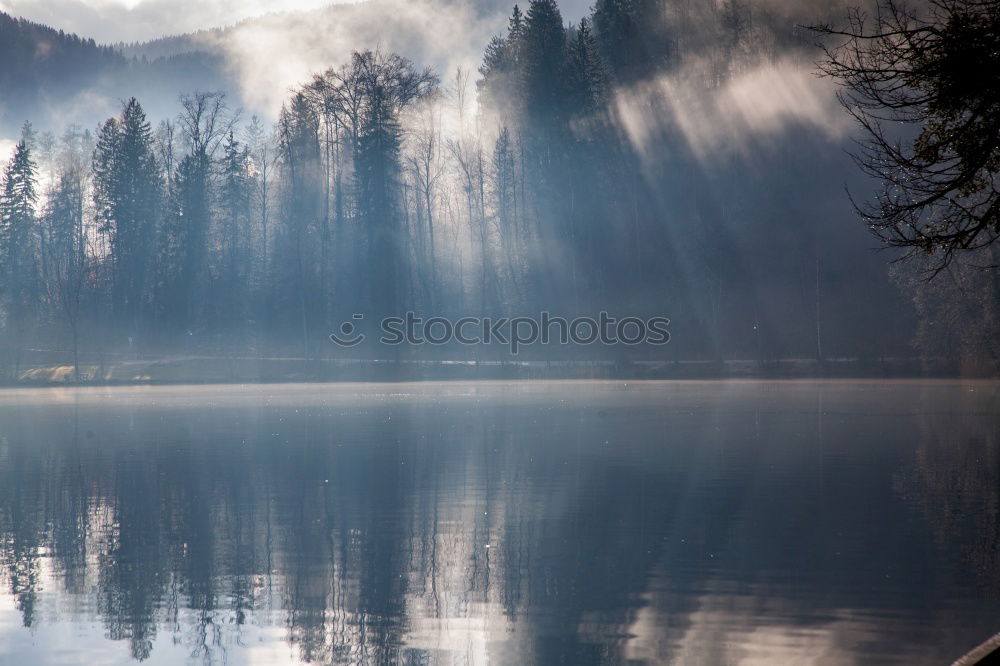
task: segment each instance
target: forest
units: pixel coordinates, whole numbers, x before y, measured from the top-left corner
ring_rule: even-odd
[[[120,113],[92,129],[74,126],[39,132],[28,121],[0,180],[0,320],[4,371],[11,379],[42,357],[78,364],[153,355],[396,358],[413,354],[461,360],[504,357],[504,348],[386,349],[370,343],[348,351],[331,344],[329,334],[358,314],[371,321],[409,311],[448,317],[534,315],[540,313],[670,317],[671,343],[665,347],[547,348],[522,352],[533,358],[681,360],[880,359],[906,357],[966,368],[997,357],[997,283],[976,265],[993,248],[956,260],[930,282],[919,259],[895,264],[853,212],[844,188],[865,193],[872,181],[853,169],[841,131],[791,119],[776,139],[741,142],[742,127],[710,104],[742,104],[746,124],[770,94],[781,98],[787,62],[817,60],[816,35],[786,15],[739,0],[701,6],[657,0],[600,0],[576,25],[565,22],[555,0],[531,0],[524,9],[514,5],[506,29],[485,45],[480,68],[440,72],[374,46],[305,80],[289,92],[275,123],[243,113],[225,90],[181,92],[174,116],[152,119],[137,96],[123,101]],[[762,96],[747,96],[734,81],[762,76]]]

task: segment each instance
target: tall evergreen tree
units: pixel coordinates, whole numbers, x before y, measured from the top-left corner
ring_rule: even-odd
[[[160,293],[157,297],[157,303],[168,330],[190,336],[195,325],[193,317],[197,307],[202,304],[198,299],[198,280],[206,275],[203,270],[210,202],[209,162],[204,154],[190,154],[184,156],[175,168],[167,198],[162,230],[158,265]]]
[[[2,189],[0,193],[0,266],[4,283],[3,292],[11,367],[15,375],[19,372],[22,348],[39,300],[38,230],[35,209],[38,199],[36,179],[36,168],[26,139],[17,142],[14,153],[3,174]]]
[[[502,127],[495,142],[491,167],[492,190],[495,198],[494,204],[506,267],[511,281],[516,281],[518,274],[516,257],[519,249],[519,229],[517,215],[517,193],[515,152],[509,129]]]
[[[667,21],[667,13],[664,0],[596,0],[592,18],[595,41],[601,55],[615,79],[622,84],[629,85],[644,80],[670,66],[674,50],[674,39]]]
[[[575,36],[569,45],[568,68],[571,107],[576,115],[585,117],[600,111],[607,100],[609,82],[606,70],[591,29],[590,21],[584,17],[577,28]]]
[[[368,280],[372,307],[376,312],[387,314],[396,312],[402,290],[399,281],[406,274],[400,265],[404,257],[401,237],[400,204],[400,148],[402,133],[399,118],[404,109],[430,94],[437,85],[437,78],[428,70],[416,70],[410,61],[395,54],[385,55],[379,52],[355,53],[351,66],[357,73],[364,99],[363,112],[355,161],[358,213],[366,230],[368,245]]]
[[[69,329],[73,358],[75,380],[79,381],[80,375],[78,354],[79,350],[81,308],[87,268],[86,234],[84,224],[84,207],[86,176],[83,155],[78,152],[78,146],[68,145],[63,163],[59,165],[56,180],[49,192],[42,225],[44,241],[42,251],[44,279],[52,304],[65,321]],[[77,137],[71,132],[63,139],[69,144],[77,143]]]
[[[485,49],[482,63],[478,70],[481,77],[476,83],[479,96],[480,106],[488,112],[496,113],[504,123],[510,123],[521,117],[522,107],[523,66],[524,62],[522,55],[524,43],[525,25],[524,15],[516,4],[508,23],[507,37],[493,36]]]
[[[219,314],[220,322],[226,329],[239,327],[249,305],[247,288],[251,263],[250,214],[251,185],[249,171],[249,148],[237,140],[231,130],[225,142],[221,168],[221,180],[218,197],[218,249],[215,263],[218,279],[215,299],[221,310]]]
[[[302,92],[298,92],[281,112],[278,124],[280,160],[284,179],[282,197],[282,224],[275,240],[274,287],[280,319],[298,323],[304,354],[309,354],[309,330],[313,315],[309,304],[317,302],[316,285],[316,264],[317,230],[322,208],[321,196],[322,192],[319,134],[320,124],[316,110]]]
[[[125,102],[120,119],[110,119],[101,126],[93,159],[94,181],[94,201],[99,230],[108,240],[112,266],[112,309],[118,323],[124,326],[127,337],[136,344],[148,294],[155,247],[155,237],[162,196],[160,172],[150,125],[140,104],[134,97]]]
[[[541,150],[548,151],[550,141],[558,135],[568,110],[566,95],[566,32],[556,0],[532,0],[526,15],[522,47],[523,69],[523,92],[528,129]],[[549,155],[543,153],[542,158],[547,159]]]

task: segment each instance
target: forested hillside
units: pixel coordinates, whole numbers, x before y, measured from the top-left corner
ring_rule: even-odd
[[[583,22],[567,25],[555,0],[532,0],[524,9],[514,6],[506,29],[486,44],[480,70],[435,71],[391,52],[365,49],[306,80],[290,93],[274,125],[237,113],[238,99],[192,84],[179,61],[137,62],[72,38],[51,39],[86,50],[115,72],[160,67],[177,74],[182,103],[170,114],[147,114],[140,91],[94,133],[73,128],[57,139],[26,130],[3,179],[4,330],[9,368],[16,372],[29,348],[77,349],[86,353],[286,354],[314,359],[347,354],[383,358],[387,351],[369,343],[349,351],[332,345],[327,336],[359,313],[370,322],[412,310],[422,315],[510,317],[547,311],[567,317],[607,310],[617,316],[670,316],[672,343],[665,347],[548,347],[524,352],[532,357],[690,359],[880,358],[911,355],[917,331],[912,291],[931,303],[923,286],[902,293],[888,276],[889,254],[872,252],[877,243],[855,217],[843,188],[868,189],[845,153],[851,130],[833,104],[832,90],[810,75],[816,47],[796,16],[744,0],[705,5],[654,0],[599,0]],[[988,343],[989,300],[943,325],[979,332],[966,350],[975,357]],[[505,349],[455,347],[390,350],[393,355],[464,359],[503,356]]]
[[[201,52],[182,52],[159,58],[127,57],[117,48],[97,44],[92,40],[0,13],[0,138],[16,136],[19,126],[29,117],[37,126],[50,127],[81,122],[89,124],[112,112],[130,95],[142,95],[148,102],[149,109],[169,114],[180,90],[191,88],[211,89],[230,86],[220,55]]]
[[[0,61],[4,62],[0,70],[0,122],[5,127],[21,122],[24,118],[49,104],[47,90],[58,90],[61,96],[65,90],[69,97],[105,84],[127,69],[127,61],[112,49],[95,44],[93,40],[85,39],[10,16],[0,11]]]

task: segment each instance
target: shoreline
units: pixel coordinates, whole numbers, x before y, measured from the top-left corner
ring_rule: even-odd
[[[160,385],[201,384],[384,382],[496,380],[638,380],[815,379],[996,379],[999,375],[985,371],[989,366],[925,361],[912,358],[864,359],[829,359],[822,362],[812,359],[695,361],[521,360],[416,360],[265,358],[235,358],[191,356],[80,365],[82,381],[75,381],[73,364],[31,365],[20,372],[18,379],[0,380],[2,387]]]

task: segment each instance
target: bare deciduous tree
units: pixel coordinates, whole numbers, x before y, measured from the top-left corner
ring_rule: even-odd
[[[862,170],[883,184],[873,201],[855,205],[877,235],[888,245],[935,255],[932,274],[947,266],[957,252],[973,251],[996,242],[1000,233],[1000,3],[987,0],[932,0],[914,9],[893,0],[880,0],[871,16],[859,9],[850,12],[846,27],[819,26],[812,29],[836,42],[826,44],[823,71],[843,84],[839,99],[865,132],[854,158]]]

